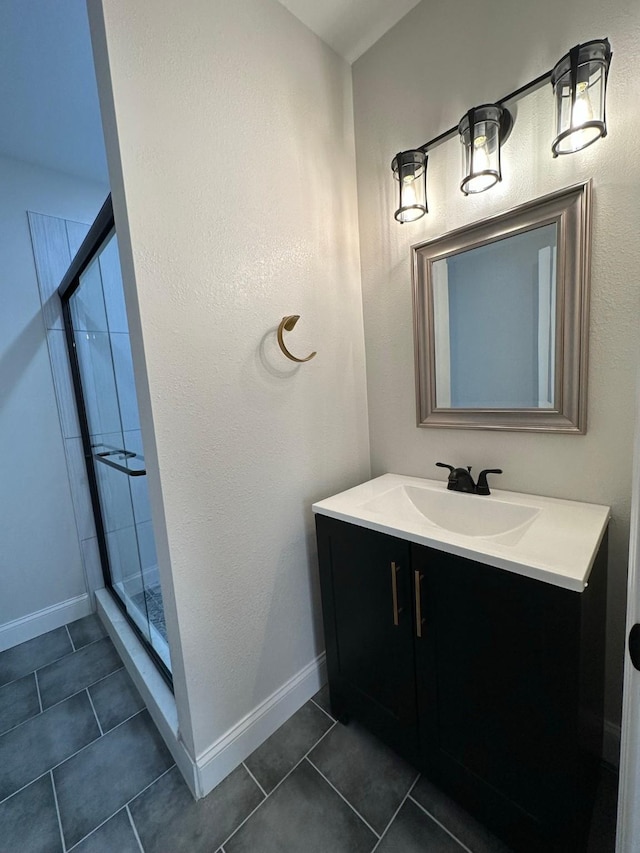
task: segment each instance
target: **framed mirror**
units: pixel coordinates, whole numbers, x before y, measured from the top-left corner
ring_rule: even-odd
[[[418,427],[518,430],[583,434],[586,430],[587,362],[588,348],[591,182],[587,182],[455,231],[439,239],[412,246],[413,296]]]

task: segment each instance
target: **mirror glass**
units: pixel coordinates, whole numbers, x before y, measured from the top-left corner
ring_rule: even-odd
[[[437,408],[553,409],[555,392],[556,264],[557,224],[543,226],[437,260],[432,266],[435,348],[436,398]]]
[[[591,182],[586,182],[412,247],[414,321],[418,426],[426,427],[546,431],[582,434],[586,431],[586,399],[590,249],[590,210]]]

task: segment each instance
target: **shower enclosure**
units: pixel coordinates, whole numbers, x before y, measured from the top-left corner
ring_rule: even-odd
[[[145,462],[136,395],[128,324],[111,200],[109,196],[58,289],[62,302],[65,328],[105,583],[167,680],[171,683],[171,667],[149,501]]]

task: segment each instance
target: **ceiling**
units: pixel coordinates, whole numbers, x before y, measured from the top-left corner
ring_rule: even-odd
[[[351,63],[359,57],[413,8],[417,5],[420,0],[279,0],[283,5],[338,53]]]
[[[2,112],[0,119],[0,154],[104,183],[108,180],[103,138],[85,0],[0,0],[0,101]]]
[[[0,102],[2,109],[0,120],[0,154],[87,179],[107,183],[108,177],[85,0],[0,0]],[[280,0],[293,14],[350,63],[356,59],[420,1],[413,0]]]

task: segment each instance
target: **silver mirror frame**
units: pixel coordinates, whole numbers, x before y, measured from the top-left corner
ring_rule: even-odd
[[[417,421],[418,427],[453,428],[586,434],[591,224],[591,180],[515,208],[510,211],[454,231],[440,238],[412,246],[412,271]],[[554,409],[437,408],[436,403],[434,324],[432,266],[437,260],[538,227],[555,223],[558,227],[557,255],[556,356]]]

